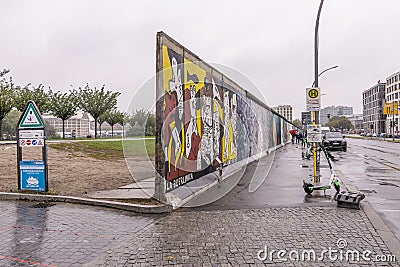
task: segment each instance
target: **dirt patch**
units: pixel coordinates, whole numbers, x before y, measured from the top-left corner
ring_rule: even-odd
[[[135,162],[135,166],[131,165],[132,176],[123,157],[104,160],[87,156],[85,153],[70,152],[58,149],[54,149],[49,147],[48,152],[49,178],[49,191],[55,194],[72,196],[85,197],[87,193],[103,190],[111,190],[135,182],[135,180],[142,180],[154,174],[153,171],[154,158],[151,159],[152,163],[150,163],[147,156],[139,156],[129,159],[128,162]],[[16,145],[0,145],[0,191],[5,192],[16,192],[18,188],[17,177],[17,164]],[[36,155],[41,155],[40,149],[36,148],[24,149],[24,160],[40,160],[42,156],[33,156]]]

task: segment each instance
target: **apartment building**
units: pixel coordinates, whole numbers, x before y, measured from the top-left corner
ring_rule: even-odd
[[[386,78],[385,99],[386,103],[391,103],[395,102],[400,103],[400,71],[393,74]],[[399,132],[399,115],[387,115],[386,122],[386,133],[392,133],[392,129],[390,127],[391,123],[390,123],[394,118],[394,122],[398,125],[395,126],[394,132],[397,133]]]
[[[293,109],[291,105],[280,105],[272,108],[278,113],[284,117],[289,121],[292,122],[293,118]]]
[[[379,80],[378,83],[368,89],[364,90],[362,94],[363,112],[363,125],[364,131],[371,133],[381,133],[386,132],[386,115],[383,114],[383,106],[385,102],[385,89],[386,83],[381,83]]]

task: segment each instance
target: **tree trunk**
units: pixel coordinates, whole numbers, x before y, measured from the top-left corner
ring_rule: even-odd
[[[99,132],[99,138],[101,138],[102,133],[101,129],[102,123],[99,123],[99,130],[100,134]]]
[[[65,139],[65,121],[66,120],[62,119],[62,128],[63,134],[62,138]]]
[[[112,139],[114,135],[113,132],[113,126],[115,125],[111,125],[112,129]]]
[[[99,118],[94,118],[95,120],[95,140],[97,137],[97,119]]]
[[[2,123],[3,119],[0,119],[0,141],[4,140],[3,139],[2,132]]]

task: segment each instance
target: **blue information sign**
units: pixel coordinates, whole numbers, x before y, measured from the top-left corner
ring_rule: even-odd
[[[44,161],[20,161],[20,178],[21,190],[31,190],[43,192],[45,191],[45,168]]]

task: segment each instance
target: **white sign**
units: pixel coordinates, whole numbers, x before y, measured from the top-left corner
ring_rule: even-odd
[[[44,139],[20,139],[19,141],[19,145],[20,147],[29,146],[44,146]]]
[[[307,142],[314,143],[321,143],[322,141],[323,136],[321,130],[321,124],[316,124],[318,125],[307,125]]]
[[[28,139],[43,139],[44,137],[44,130],[20,130],[19,133],[19,138]]]
[[[322,133],[318,133],[318,132],[316,133],[307,133],[307,142],[312,143],[321,143],[323,138],[323,137]]]
[[[310,133],[321,132],[321,124],[318,124],[314,125],[311,124],[307,125],[307,133]]]
[[[307,111],[320,111],[320,103],[314,103],[312,104],[307,104]]]
[[[319,111],[321,106],[321,101],[320,88],[306,88],[306,101],[307,111]]]
[[[44,128],[43,123],[40,117],[39,112],[33,102],[28,102],[28,103],[23,114],[22,113],[22,117],[20,120],[19,128]]]

